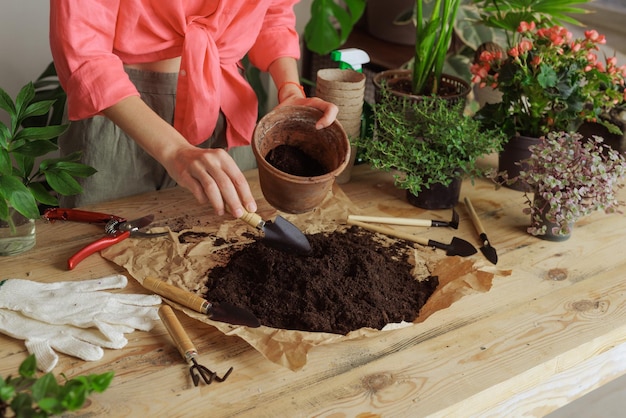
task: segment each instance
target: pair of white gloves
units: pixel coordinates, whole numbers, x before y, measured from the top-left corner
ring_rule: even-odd
[[[0,332],[15,338],[25,340],[26,349],[36,356],[38,369],[49,373],[56,365],[59,359],[54,350],[88,361],[99,360],[103,355],[103,348],[119,349],[125,346],[128,342],[124,335],[137,329],[147,331],[151,329],[158,318],[158,306],[161,302],[161,298],[155,295],[125,294],[104,292],[100,290],[125,288],[128,279],[122,275],[114,275],[98,279],[70,282],[42,283],[19,279],[8,279],[0,281]]]

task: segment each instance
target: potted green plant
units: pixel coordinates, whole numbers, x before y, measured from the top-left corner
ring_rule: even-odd
[[[604,37],[593,30],[586,31],[584,39],[573,39],[571,32],[560,26],[539,29],[534,23],[522,23],[518,29],[518,42],[507,51],[483,51],[477,63],[472,66],[473,82],[483,86],[490,86],[500,91],[502,95],[501,101],[487,104],[475,115],[487,129],[498,128],[504,131],[510,139],[499,159],[499,171],[509,171],[511,177],[515,177],[520,168],[515,163],[528,157],[528,146],[537,142],[539,137],[554,131],[576,131],[585,120],[600,121],[600,116],[624,100],[624,90],[626,66],[618,67],[614,56],[601,60],[598,56],[599,45],[605,42]],[[613,132],[620,130],[608,121],[602,123]],[[524,186],[516,182],[512,188],[522,190]]]
[[[81,409],[88,395],[94,392],[101,393],[108,388],[114,376],[112,371],[97,375],[80,376],[67,380],[63,385],[59,384],[52,373],[46,373],[40,377],[36,377],[36,361],[34,355],[30,355],[19,367],[18,376],[8,376],[4,378],[0,377],[0,417],[10,416],[15,417],[46,417],[60,414],[67,411],[75,411]]]
[[[531,156],[521,162],[524,166],[516,179],[506,179],[522,181],[531,191],[525,194],[528,207],[523,211],[531,216],[529,234],[552,240],[563,240],[569,238],[574,223],[580,218],[599,210],[609,213],[615,212],[625,204],[616,197],[617,190],[624,187],[622,180],[626,174],[626,161],[620,153],[604,144],[602,139],[599,135],[585,141],[579,133],[562,132],[552,132],[541,138],[537,144],[530,146]],[[533,195],[532,200],[528,193]]]
[[[384,71],[375,75],[373,81],[378,91],[385,89],[391,89],[395,94],[418,97],[436,95],[445,97],[453,103],[460,101],[465,103],[465,99],[470,90],[469,85],[465,80],[450,75],[444,74],[443,70],[453,38],[457,14],[462,2],[461,0],[416,0],[413,14],[415,26],[415,54],[408,65],[409,69],[395,69]]]
[[[428,209],[442,209],[454,206],[458,200],[462,178],[482,175],[483,172],[476,162],[484,155],[499,151],[505,137],[500,130],[489,131],[481,130],[480,122],[460,112],[461,103],[452,106],[445,100],[437,96],[429,97],[417,101],[395,95],[383,88],[379,101],[375,104],[375,132],[373,136],[363,136],[355,142],[362,149],[363,158],[371,163],[374,168],[394,172],[395,185],[406,190],[409,202]],[[447,195],[442,192],[452,186],[451,194]]]
[[[55,125],[23,127],[23,123],[26,119],[48,114],[55,100],[35,100],[35,89],[32,82],[22,87],[14,102],[4,90],[0,88],[0,108],[7,112],[11,120],[8,126],[0,122],[0,255],[14,254],[33,248],[35,241],[35,231],[34,220],[41,216],[37,204],[58,205],[58,199],[54,193],[68,195],[80,193],[82,189],[75,178],[88,176],[95,173],[95,169],[77,162],[81,154],[77,153],[61,158],[44,158],[50,153],[58,149],[56,138],[66,130],[68,125]]]

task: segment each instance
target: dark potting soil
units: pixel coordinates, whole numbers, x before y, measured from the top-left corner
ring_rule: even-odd
[[[321,163],[306,153],[298,147],[289,145],[281,144],[269,152],[265,157],[266,161],[276,168],[286,173],[302,177],[309,177],[322,175],[327,173],[328,171]]]
[[[214,268],[209,273],[207,300],[218,302],[226,302],[250,310],[262,324],[273,328],[342,334],[365,327],[380,329],[387,324],[403,321],[411,322],[417,317],[421,308],[439,284],[436,276],[425,277],[418,281],[411,273],[413,267],[409,260],[409,250],[405,243],[396,242],[386,246],[375,240],[373,233],[353,226],[344,231],[311,234],[307,235],[313,251],[311,256],[300,256],[283,252],[265,245],[261,238],[232,253],[226,265]]]

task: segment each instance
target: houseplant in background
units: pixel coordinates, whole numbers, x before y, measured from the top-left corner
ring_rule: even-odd
[[[453,207],[458,201],[462,178],[483,175],[476,162],[480,157],[501,150],[501,144],[505,137],[501,131],[481,131],[478,121],[462,113],[462,104],[458,103],[452,106],[444,99],[437,96],[425,97],[421,100],[412,100],[408,98],[394,95],[384,88],[375,107],[375,123],[376,127],[374,135],[361,137],[356,143],[363,151],[363,157],[376,168],[387,171],[393,171],[396,186],[407,190],[407,200],[416,206],[428,209],[441,209]]]
[[[526,194],[528,206],[524,211],[531,217],[528,233],[550,240],[560,241],[569,238],[574,223],[580,218],[599,210],[609,213],[616,212],[624,203],[616,198],[617,189],[624,187],[622,180],[626,174],[626,161],[623,156],[603,143],[603,138],[596,136],[586,141],[579,133],[552,132],[542,138],[537,144],[530,146],[531,156],[521,162],[524,166],[516,179],[527,185],[533,196],[533,200]]]
[[[457,14],[462,2],[458,0],[416,0],[414,9],[415,35],[415,53],[409,65],[410,69],[397,69],[384,71],[376,75],[373,80],[374,84],[378,90],[388,89],[399,95],[419,97],[435,95],[442,96],[455,103],[460,101],[464,103],[469,90],[469,83],[459,78],[444,74],[443,70],[453,37]]]
[[[27,83],[17,95],[15,101],[2,89],[0,89],[0,108],[7,112],[10,118],[9,127],[0,122],[0,255],[8,255],[20,253],[33,247],[35,243],[35,227],[34,220],[40,217],[38,203],[54,206],[59,204],[54,192],[64,195],[78,194],[83,190],[74,178],[88,176],[95,173],[95,169],[77,162],[81,155],[77,153],[61,158],[48,158],[38,161],[37,159],[57,150],[56,138],[67,129],[68,125],[53,125],[29,127],[23,127],[23,123],[26,119],[48,114],[55,100],[36,101],[34,83]]]
[[[624,101],[624,82],[626,75],[626,66],[618,67],[615,56],[601,60],[598,56],[599,45],[605,42],[604,37],[593,30],[586,31],[583,39],[573,39],[571,32],[560,26],[539,29],[534,23],[521,23],[518,29],[519,39],[508,51],[484,51],[476,64],[472,65],[473,82],[483,86],[490,86],[502,92],[501,102],[487,104],[475,115],[487,129],[492,129],[497,127],[505,132],[510,139],[499,159],[499,171],[509,171],[509,177],[515,177],[520,168],[516,163],[528,157],[528,146],[537,142],[539,137],[554,131],[576,131],[585,120],[600,121],[599,116]],[[601,121],[604,125],[614,132],[619,129],[608,121]],[[510,187],[524,191],[522,183],[515,183]]]

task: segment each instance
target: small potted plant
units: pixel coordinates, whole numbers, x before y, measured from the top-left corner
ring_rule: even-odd
[[[541,138],[537,144],[530,146],[531,156],[520,163],[524,166],[516,179],[527,185],[534,197],[525,194],[528,206],[524,211],[532,217],[528,233],[550,240],[563,240],[569,238],[574,223],[580,218],[599,210],[609,213],[615,212],[625,203],[617,199],[616,191],[624,186],[622,180],[626,174],[626,161],[620,153],[604,144],[602,138],[597,136],[585,141],[579,133],[553,132]]]
[[[619,131],[618,127],[605,120],[601,121],[600,116],[626,99],[624,89],[626,73],[626,66],[619,67],[614,56],[603,60],[598,57],[599,46],[607,41],[594,30],[586,30],[584,39],[573,39],[572,33],[560,26],[539,29],[534,23],[522,22],[517,30],[518,36],[516,43],[506,51],[484,50],[471,70],[474,75],[473,82],[481,86],[490,86],[502,94],[501,101],[487,104],[475,115],[487,129],[499,128],[503,130],[510,139],[505,146],[504,152],[500,154],[499,171],[509,171],[509,177],[515,177],[520,169],[515,163],[529,157],[528,146],[537,142],[538,138],[554,131],[576,131],[584,121],[599,121],[614,133]],[[514,184],[513,189],[523,190],[521,185]]]
[[[383,89],[380,100],[374,106],[375,131],[373,136],[363,136],[356,141],[363,151],[363,158],[371,163],[375,168],[394,172],[395,185],[407,190],[407,197],[410,202],[417,206],[429,209],[441,209],[453,207],[458,201],[461,181],[465,176],[478,176],[484,174],[477,164],[480,157],[501,150],[501,144],[505,137],[499,130],[484,131],[477,120],[463,114],[460,109],[461,103],[451,106],[445,99],[435,96],[416,101],[394,95]]]
[[[35,89],[32,83],[28,83],[20,90],[14,102],[4,90],[0,88],[0,108],[6,111],[11,119],[8,127],[0,121],[0,255],[8,255],[20,253],[33,247],[35,243],[35,227],[34,220],[40,217],[38,203],[53,206],[58,205],[58,200],[55,194],[68,195],[80,193],[83,189],[74,178],[90,176],[96,170],[78,162],[80,154],[76,153],[62,158],[45,158],[46,155],[58,149],[56,138],[66,130],[68,125],[55,125],[22,127],[26,119],[48,114],[55,100],[35,100]]]

